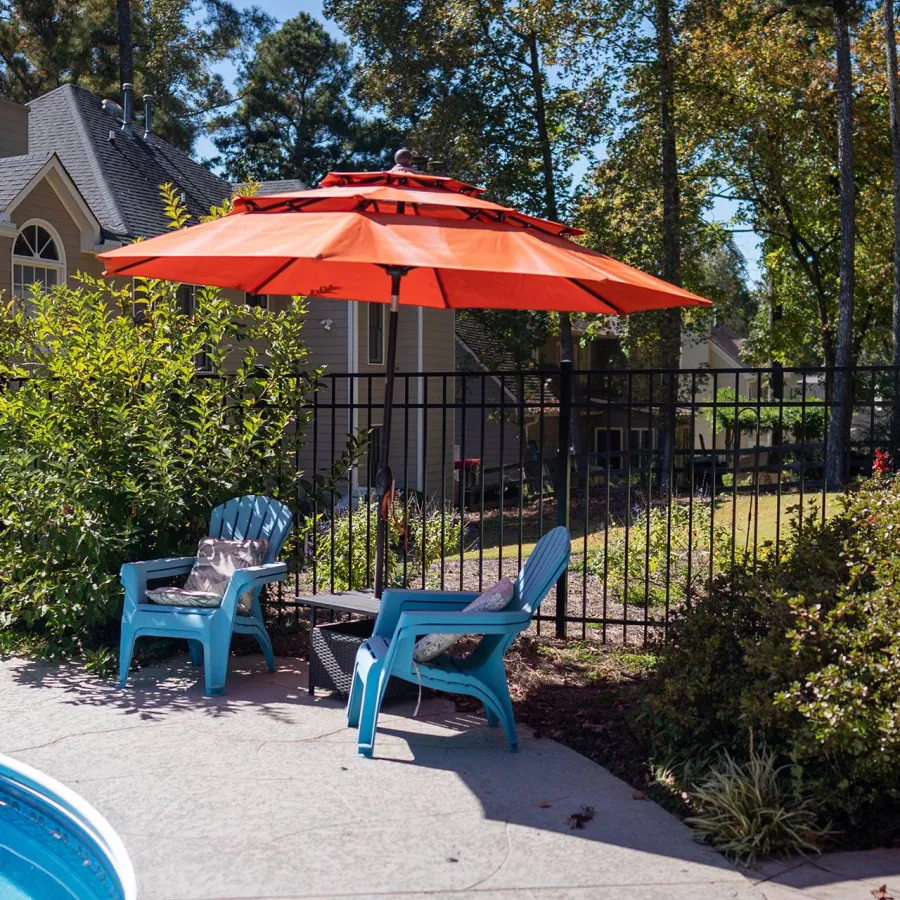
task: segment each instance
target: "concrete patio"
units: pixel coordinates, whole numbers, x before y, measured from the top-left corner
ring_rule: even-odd
[[[186,659],[136,673],[127,691],[84,676],[80,668],[7,660],[0,663],[0,751],[37,767],[77,790],[106,816],[121,835],[134,861],[142,900],[202,898],[472,897],[535,900],[638,898],[645,900],[784,900],[805,897],[870,899],[872,883],[893,883],[889,877],[858,881],[850,893],[818,893],[840,877],[801,869],[755,885],[713,851],[694,842],[688,829],[653,803],[634,799],[632,789],[587,759],[550,740],[536,740],[522,729],[520,754],[508,754],[502,735],[477,717],[457,714],[449,701],[430,700],[414,721],[411,706],[392,707],[382,719],[374,761],[355,755],[355,733],[345,728],[342,703],[330,698],[311,700],[305,692],[305,669],[293,660],[280,660],[279,672],[269,676],[258,657],[233,658],[226,697],[205,698]],[[569,828],[569,815],[591,805],[596,816],[579,831]]]

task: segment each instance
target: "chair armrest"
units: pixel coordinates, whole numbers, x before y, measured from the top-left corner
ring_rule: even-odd
[[[267,583],[282,581],[286,579],[288,572],[286,562],[274,562],[272,563],[249,567],[235,571],[230,578],[221,606],[222,609],[228,611],[231,616],[235,614],[239,597],[248,590],[256,589]]]
[[[140,561],[123,564],[120,569],[120,578],[124,579],[126,573],[132,573],[147,580],[172,576],[183,574],[190,571],[196,560],[196,556],[168,558],[146,561]]]
[[[456,634],[502,634],[526,628],[531,620],[531,614],[524,609],[514,611],[482,612],[443,612],[409,611],[403,612],[399,619],[397,630],[398,636],[406,632],[412,632],[417,635],[433,632]]]
[[[373,630],[373,635],[390,639],[396,628],[399,617],[403,612],[411,609],[456,611],[461,609],[479,596],[479,592],[465,592],[414,590],[390,588],[383,591],[379,612]]]
[[[196,560],[195,556],[141,561],[123,564],[120,569],[120,580],[125,592],[123,616],[125,621],[129,621],[139,605],[147,602],[145,595],[148,581],[152,579],[172,578],[190,572]]]

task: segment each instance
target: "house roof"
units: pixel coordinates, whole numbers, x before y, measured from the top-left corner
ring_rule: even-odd
[[[456,317],[456,353],[457,371],[522,372],[521,367],[516,365],[515,359],[503,343],[502,339],[477,322],[467,318]],[[523,379],[516,377],[497,379],[503,386],[511,403],[519,403],[520,384],[524,385],[525,404],[530,407],[543,406],[552,406],[559,403],[553,381],[535,373],[526,373]]]
[[[712,342],[735,361],[739,364],[742,362],[741,357],[741,338],[739,334],[726,326],[717,324],[712,327],[711,338]]]
[[[0,211],[5,210],[21,191],[46,163],[52,154],[48,152],[38,152],[20,156],[0,158]]]
[[[309,189],[309,185],[302,181],[297,179],[286,179],[261,182],[256,193],[259,196],[265,196],[304,191]]]
[[[183,193],[185,203],[192,216],[199,217],[231,195],[231,185],[155,134],[144,140],[140,125],[135,124],[132,138],[121,131],[119,122],[102,109],[100,97],[78,86],[67,84],[29,102],[29,156],[55,152],[102,226],[103,237],[124,240],[163,233],[168,227],[158,192],[161,184],[172,181]]]

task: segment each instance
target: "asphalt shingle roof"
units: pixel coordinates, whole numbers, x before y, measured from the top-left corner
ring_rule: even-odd
[[[124,240],[155,235],[167,230],[168,222],[164,217],[158,191],[161,184],[172,181],[183,194],[188,211],[195,217],[208,213],[210,208],[231,195],[231,185],[155,134],[144,140],[142,123],[134,123],[132,138],[120,131],[120,123],[101,108],[101,98],[85,89],[68,83],[29,103],[29,155],[55,152],[103,227],[104,236]]]
[[[46,163],[52,154],[48,152],[39,152],[15,157],[0,158],[0,210],[4,210],[30,180]]]
[[[455,325],[457,346],[456,359],[458,371],[498,371],[521,372],[521,367],[516,365],[515,357],[509,352],[501,338],[479,323],[466,317],[457,317]],[[518,403],[519,385],[523,384],[526,404],[533,406],[542,404],[549,405],[558,403],[553,382],[539,375],[526,373],[523,378],[513,377],[503,378],[503,386],[514,401]]]

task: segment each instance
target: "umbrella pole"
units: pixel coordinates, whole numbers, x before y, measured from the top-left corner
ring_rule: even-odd
[[[376,486],[379,497],[379,510],[376,535],[375,580],[374,589],[375,597],[380,599],[387,575],[387,549],[389,524],[387,518],[386,497],[393,489],[393,477],[389,462],[391,432],[393,405],[393,396],[399,312],[399,296],[401,279],[409,271],[409,267],[385,267],[392,280],[389,318],[385,381],[384,407],[382,429],[382,444],[379,470],[376,477]]]

